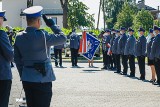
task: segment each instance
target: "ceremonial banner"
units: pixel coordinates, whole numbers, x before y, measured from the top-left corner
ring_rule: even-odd
[[[96,51],[100,44],[100,41],[98,39],[91,35],[85,32],[83,32],[81,44],[79,45],[81,45],[80,48],[81,48],[80,51],[83,57],[84,56],[86,59],[91,60],[92,60]],[[81,51],[82,50],[84,51]]]

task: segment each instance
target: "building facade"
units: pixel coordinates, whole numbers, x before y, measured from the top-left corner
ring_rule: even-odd
[[[43,9],[43,14],[44,14],[48,15],[46,16],[54,20],[56,24],[62,28],[63,26],[63,12],[60,2],[60,0],[2,0],[2,9],[7,11],[6,14],[6,16],[8,20],[8,21],[4,23],[7,25],[9,25],[13,27],[25,27],[27,26],[26,22],[26,18],[24,14],[23,15],[23,10],[27,8],[27,7],[34,6],[41,6],[45,9]],[[46,26],[42,18],[42,28]]]

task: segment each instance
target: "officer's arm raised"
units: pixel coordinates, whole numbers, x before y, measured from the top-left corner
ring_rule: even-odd
[[[47,26],[51,28],[51,30],[56,34],[51,34],[51,35],[46,32],[45,34],[47,42],[48,47],[49,46],[56,45],[60,45],[65,43],[66,41],[66,37],[58,27],[56,26],[55,25],[54,21],[51,19],[46,19],[48,18],[44,15],[43,14],[43,18]]]

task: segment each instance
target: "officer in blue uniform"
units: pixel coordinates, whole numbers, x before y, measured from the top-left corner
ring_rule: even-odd
[[[156,26],[154,26],[154,30],[155,38],[152,45],[150,56],[151,60],[154,60],[155,70],[156,68],[157,80],[157,84],[154,85],[160,85],[160,28],[159,28]]]
[[[129,38],[127,40],[125,48],[124,55],[128,55],[127,56],[129,60],[130,72],[131,70],[129,77],[135,77],[135,51],[136,39],[133,34],[134,32],[135,31],[131,28],[128,29],[129,34]]]
[[[136,54],[138,61],[139,68],[141,76],[140,75],[140,80],[145,80],[145,63],[146,49],[146,43],[147,41],[144,35],[145,30],[142,28],[141,28],[137,31],[139,31],[140,36],[136,44]]]
[[[116,37],[116,31],[117,30],[113,29],[111,31],[111,38],[110,42],[111,48],[110,47],[112,54],[110,56],[111,68],[109,69],[113,70],[116,70],[116,62],[115,55],[112,51],[113,44]]]
[[[153,29],[150,29],[149,32],[150,39],[148,39],[147,46],[147,52],[148,62],[148,66],[150,66],[151,67],[152,79],[149,81],[154,84],[156,81],[156,73],[154,64],[154,60],[150,58],[151,50],[153,42],[155,38],[155,35],[153,33]]]
[[[109,61],[109,55],[107,54],[108,52],[110,42],[111,36],[110,35],[111,31],[108,29],[106,29],[106,30],[103,36],[104,36],[102,42],[103,58],[104,58],[104,67],[101,69],[108,69],[109,67],[110,62]]]
[[[55,34],[49,34],[45,31],[43,30],[39,30],[41,23],[41,13],[43,9],[43,7],[39,6],[33,6],[28,8],[23,11],[25,13],[27,22],[27,26],[28,26],[25,31],[19,33],[16,39],[14,47],[14,58],[18,71],[20,75],[23,86],[25,92],[27,104],[28,107],[49,107],[52,96],[52,81],[55,81],[56,79],[55,75],[53,71],[51,62],[49,54],[50,52],[50,47],[53,45],[59,45],[63,44],[66,40],[66,38],[59,28],[57,28],[57,27],[52,19],[47,19],[47,18],[44,14],[43,17],[44,21],[48,27],[50,27]]]
[[[121,30],[117,30],[116,33],[116,39],[114,41],[112,48],[112,53],[115,54],[116,63],[117,67],[117,71],[113,73],[120,73],[121,72],[121,68],[120,57],[120,53],[118,49],[119,44],[119,40],[121,36],[120,31]]]
[[[126,34],[125,35],[126,28],[122,27],[121,28],[121,32],[120,30],[121,34],[121,38],[119,39],[118,48],[119,54],[120,54],[122,58],[123,72],[120,74],[125,75],[127,75],[128,65],[128,60],[127,55],[124,55],[125,45],[126,47],[127,38],[128,38]]]
[[[9,40],[8,36],[6,32],[2,30],[0,30],[0,107],[8,107],[10,93],[12,81],[12,76],[10,64],[12,60],[13,62],[13,50]],[[5,11],[0,11],[0,27],[4,26],[3,25],[3,21],[4,21],[8,20],[5,17]]]
[[[79,35],[76,34],[76,29],[74,29],[73,28],[72,33],[70,36],[70,43],[71,57],[72,67],[78,67],[77,63],[78,61],[78,53],[80,45],[80,39]]]
[[[55,66],[58,67],[58,55],[59,57],[59,65],[62,69],[63,68],[62,63],[62,51],[64,47],[64,44],[61,45],[55,46],[54,47],[54,48],[55,60],[56,58],[55,62]]]

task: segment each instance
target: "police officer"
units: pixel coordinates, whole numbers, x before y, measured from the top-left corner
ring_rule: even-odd
[[[113,43],[112,49],[112,53],[115,54],[116,63],[117,67],[117,71],[113,73],[120,73],[121,72],[121,68],[120,57],[120,53],[118,49],[119,44],[119,40],[121,36],[120,31],[121,30],[117,30],[116,33],[116,37]]]
[[[0,107],[8,107],[10,93],[12,81],[12,76],[11,71],[10,62],[13,61],[13,50],[9,40],[8,36],[6,32],[2,30],[0,30]],[[5,11],[0,11],[0,27],[4,26],[3,25],[3,22],[7,20],[5,17]]]
[[[140,80],[145,80],[145,63],[146,49],[146,41],[147,41],[144,35],[145,30],[143,28],[139,28],[139,31],[138,29],[140,37],[139,38],[136,44],[136,54],[138,61],[139,68],[141,76],[140,75]]]
[[[64,44],[61,45],[55,46],[54,47],[55,60],[55,66],[58,67],[58,55],[59,57],[59,65],[62,69],[63,68],[62,63],[62,51],[64,47]]]
[[[126,28],[122,27],[121,28],[121,32],[120,30],[121,36],[121,37],[118,42],[120,42],[118,44],[118,48],[119,54],[120,54],[122,58],[123,72],[120,74],[124,75],[127,75],[128,65],[128,59],[126,55],[124,55],[125,46],[127,41],[127,37],[128,38],[126,34],[125,35]]]
[[[74,29],[73,28],[72,33],[70,36],[70,43],[71,57],[72,67],[80,67],[77,65],[78,59],[78,53],[80,45],[80,39],[79,35],[76,34],[76,29]]]
[[[129,34],[129,38],[127,40],[125,48],[124,55],[128,55],[127,56],[129,60],[130,72],[131,70],[129,77],[135,77],[135,50],[136,40],[133,34],[134,32],[135,31],[131,28],[128,29]]]
[[[14,44],[14,42],[16,34],[13,30],[12,27],[7,25],[6,28],[8,31],[6,32],[9,37],[9,40],[12,47]],[[11,63],[11,67],[14,67],[14,65],[12,61]]]
[[[111,68],[109,69],[113,70],[116,70],[116,62],[115,55],[112,51],[114,41],[116,37],[116,31],[117,30],[113,29],[111,31],[111,38],[110,42],[111,48],[110,47],[112,54],[110,56]]]
[[[155,38],[152,45],[151,52],[150,56],[151,60],[154,60],[155,70],[156,68],[157,80],[157,84],[154,85],[160,85],[160,28],[159,28],[156,26],[154,26],[154,33],[156,37]]]
[[[108,51],[110,47],[110,42],[111,36],[110,35],[111,31],[108,29],[106,29],[106,30],[103,36],[104,36],[102,42],[103,55],[104,61],[104,67],[101,69],[108,69],[109,67],[110,62],[109,61],[109,56]]]
[[[48,27],[50,27],[55,34],[49,34],[45,31],[39,29],[41,24],[41,13],[43,9],[43,7],[39,6],[33,6],[28,8],[23,11],[25,13],[27,22],[27,26],[26,30],[18,34],[18,35],[15,42],[14,49],[14,57],[17,68],[20,75],[23,86],[25,92],[27,104],[28,107],[49,107],[52,96],[52,81],[55,81],[56,79],[55,75],[53,71],[51,61],[49,55],[50,47],[53,45],[59,45],[63,44],[67,40],[66,39],[63,33],[57,27],[52,19],[47,19],[47,18],[44,14],[43,17],[44,21]]]
[[[152,67],[151,68],[152,74],[152,79],[149,81],[154,84],[156,81],[156,73],[154,64],[154,60],[153,60],[150,58],[151,50],[152,45],[155,38],[155,35],[153,33],[153,29],[150,29],[149,32],[150,39],[148,40],[147,45],[147,52],[148,62],[148,66]]]

